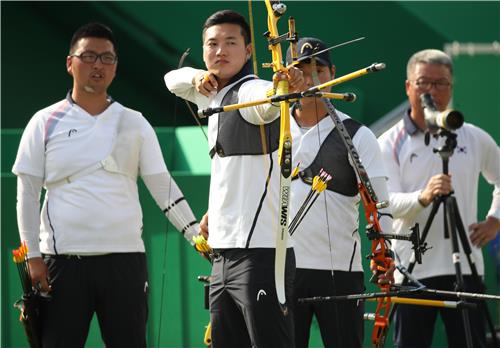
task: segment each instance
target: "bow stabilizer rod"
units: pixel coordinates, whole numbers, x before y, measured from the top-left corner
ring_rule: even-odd
[[[274,96],[259,100],[246,103],[235,104],[198,110],[198,116],[201,118],[207,117],[217,113],[230,111],[242,108],[265,104],[268,103],[276,103],[284,101],[294,101],[294,100],[306,97],[317,97],[319,92],[323,89],[343,83],[365,75],[371,73],[380,71],[386,68],[385,63],[373,63],[373,64],[365,68],[355,71],[319,85],[314,86],[303,92],[279,94]],[[355,100],[356,96],[352,93],[332,93],[320,92],[325,93],[324,97],[332,99],[339,99],[351,102]],[[263,67],[272,67],[274,63],[265,63]],[[285,39],[289,37],[286,35]],[[286,69],[283,66],[282,69]],[[319,97],[323,97],[321,94]]]
[[[302,93],[306,96],[309,96],[309,94],[313,95],[317,92],[325,88],[334,86],[345,82],[359,77],[367,74],[377,72],[385,69],[386,66],[385,63],[374,63],[368,67],[361,69],[324,83],[310,88]]]

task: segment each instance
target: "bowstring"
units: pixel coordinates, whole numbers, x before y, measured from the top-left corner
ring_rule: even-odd
[[[329,218],[327,198],[327,194],[328,188],[323,193],[323,201],[325,210],[325,219],[327,227],[326,232],[328,236],[329,248],[330,261],[331,275],[332,284],[334,295],[336,295],[337,291],[334,272],[333,248],[332,237],[330,231]],[[320,121],[318,113],[318,99],[314,97],[315,112],[316,122],[316,126],[318,145],[318,150],[320,163],[321,167],[324,162],[320,151],[322,143],[320,133]],[[316,60],[313,56],[310,61],[311,61],[311,66],[313,82],[314,85],[319,85],[320,83],[319,78],[317,72]],[[339,315],[338,307],[337,302],[334,302],[335,313],[335,317],[337,318],[335,326],[338,333],[339,341],[341,347],[342,345],[342,335],[340,334]],[[329,173],[333,178],[333,173]]]
[[[250,39],[252,47],[252,56],[253,70],[255,75],[258,76],[258,69],[256,53],[256,49],[254,33],[254,26],[253,15],[252,4],[252,0],[248,0],[249,25],[250,27]]]
[[[158,333],[157,346],[160,347],[161,337],[161,330],[163,314],[163,305],[165,290],[166,277],[167,257],[168,237],[170,221],[169,216],[174,214],[175,216],[174,209],[170,209],[165,215],[168,219],[165,231],[163,254],[162,277],[161,283],[162,283],[161,289],[160,300],[160,310],[158,328]],[[174,128],[174,138],[177,125],[178,105],[178,97],[175,97],[174,102],[174,109],[173,122]],[[171,200],[172,187],[173,175],[169,172],[169,189],[167,203],[167,208],[170,204]],[[189,47],[182,55],[179,60],[177,69],[180,69],[183,65],[185,59],[189,53],[190,49]],[[175,154],[175,138],[172,145],[172,159]],[[206,135],[203,129],[199,123],[199,125],[206,137]]]

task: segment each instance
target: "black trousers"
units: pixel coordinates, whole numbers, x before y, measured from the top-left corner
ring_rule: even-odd
[[[433,307],[429,307],[409,305],[398,305],[395,313],[394,322],[394,343],[397,348],[422,348],[431,347],[435,323],[438,312],[440,315],[445,327],[449,347],[457,348],[466,347],[466,341],[464,332],[464,328],[461,310]],[[480,309],[468,309],[474,348],[486,347],[485,319],[484,314]],[[433,277],[419,280],[429,288],[433,289],[454,291],[455,276],[445,276]],[[479,287],[473,283],[471,276],[464,276],[464,291],[475,292],[479,292]],[[446,299],[455,301],[458,299],[450,297]],[[437,299],[436,297],[426,296],[425,298]],[[438,299],[443,299],[442,295]]]
[[[359,348],[363,346],[364,332],[363,316],[364,312],[364,303],[356,301],[323,302],[306,304],[296,304],[295,313],[295,336],[296,348],[307,348],[309,344],[311,324],[314,314],[318,322],[323,343],[325,347],[346,348]],[[362,293],[364,289],[362,272],[350,272],[334,271],[333,280],[331,271],[322,270],[302,269],[297,268],[296,273],[296,280],[294,293],[295,299],[307,297],[342,295]]]
[[[295,257],[291,247],[287,251],[285,279],[285,289],[288,308],[287,315],[283,312],[279,304],[276,293],[274,271],[275,249],[265,248],[256,248],[252,249],[226,249],[217,253],[213,265],[209,296],[212,331],[212,348],[219,348],[225,347],[230,348],[256,347],[261,348],[294,348],[293,329],[293,310],[292,295],[295,272]]]
[[[54,256],[43,256],[49,269],[52,289],[49,299],[44,299],[41,306],[42,330],[42,337],[43,347],[79,348],[85,345],[92,316],[96,313],[101,331],[102,338],[106,346],[119,348],[130,347],[146,347],[146,325],[148,314],[148,277],[145,253],[121,253],[96,256],[79,257],[62,255]]]

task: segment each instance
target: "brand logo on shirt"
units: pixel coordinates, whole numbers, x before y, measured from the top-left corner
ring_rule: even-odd
[[[70,129],[68,133],[68,137],[70,137],[75,134],[77,133],[77,129]]]
[[[464,146],[463,147],[457,146],[457,151],[458,153],[462,153],[467,154],[467,148],[468,147]]]
[[[418,157],[419,156],[415,153],[412,153],[410,156],[410,163],[412,163],[413,159]]]
[[[261,295],[264,296],[268,294],[264,291],[266,290],[260,289],[258,292],[257,297],[257,301],[259,301]]]

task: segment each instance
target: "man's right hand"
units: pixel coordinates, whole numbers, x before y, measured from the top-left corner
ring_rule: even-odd
[[[193,77],[192,83],[195,88],[199,93],[208,97],[212,95],[217,93],[217,89],[218,85],[217,80],[214,74],[209,72],[200,72]]]
[[[51,287],[49,283],[49,276],[48,269],[42,257],[36,257],[28,259],[28,263],[33,286],[37,288],[42,292],[46,292],[46,293],[51,291]]]
[[[426,208],[433,200],[437,196],[450,194],[453,190],[451,182],[451,175],[439,174],[430,178],[426,186],[419,196],[419,202]]]

